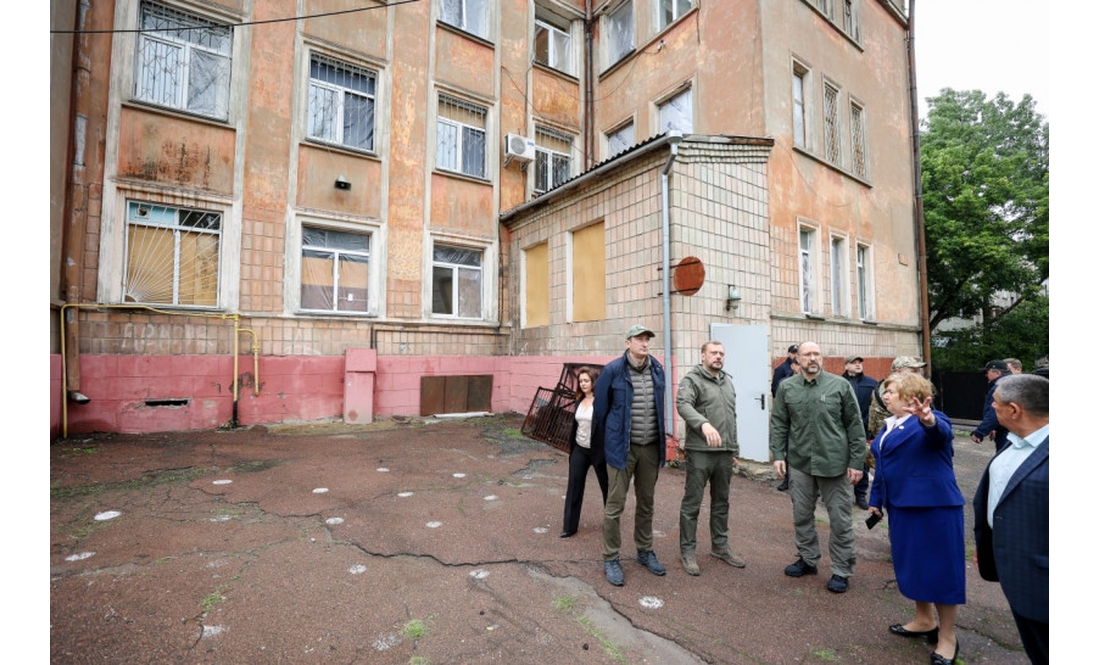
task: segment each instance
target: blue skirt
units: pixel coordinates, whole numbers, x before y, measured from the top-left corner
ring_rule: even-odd
[[[887,506],[887,514],[893,564],[900,592],[913,601],[950,605],[965,605],[966,577],[964,507],[899,508]]]

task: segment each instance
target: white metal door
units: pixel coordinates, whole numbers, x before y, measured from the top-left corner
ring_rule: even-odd
[[[732,377],[736,393],[737,433],[741,458],[765,463],[769,461],[769,399],[771,379],[767,346],[767,328],[763,325],[711,324],[711,338],[723,344],[726,353],[724,369]]]

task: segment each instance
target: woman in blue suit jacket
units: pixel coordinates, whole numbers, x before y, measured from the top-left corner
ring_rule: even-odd
[[[950,421],[944,414],[931,408],[932,385],[918,373],[891,374],[884,382],[883,400],[891,415],[871,445],[876,464],[870,499],[870,512],[880,518],[884,511],[889,514],[891,551],[899,589],[903,595],[915,601],[916,617],[907,624],[894,624],[888,629],[895,635],[924,638],[937,646],[931,657],[932,665],[954,664],[959,653],[954,629],[957,606],[965,603],[965,575],[964,500],[953,471],[953,435]]]

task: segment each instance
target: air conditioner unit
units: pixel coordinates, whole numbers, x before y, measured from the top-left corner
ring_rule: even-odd
[[[507,134],[505,137],[505,151],[506,157],[523,162],[529,162],[534,160],[536,154],[534,141],[526,137],[516,134]]]

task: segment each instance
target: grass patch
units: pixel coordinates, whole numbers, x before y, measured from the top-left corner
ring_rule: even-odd
[[[572,612],[576,605],[577,597],[570,595],[562,595],[554,598],[553,602],[556,609],[566,612]]]
[[[79,447],[65,448],[57,455],[61,459],[67,459],[85,455],[95,454],[95,453],[99,452],[99,448],[94,446],[88,447]]]
[[[830,649],[823,649],[812,652],[812,656],[817,659],[831,662],[835,662],[839,661],[839,657],[836,652]]]
[[[215,590],[203,598],[200,604],[203,614],[207,614],[217,603],[224,599],[222,593],[228,589],[228,585],[223,584],[218,586]]]
[[[627,662],[625,655],[620,647],[609,640],[585,617],[582,616],[577,619],[586,629],[589,634],[599,642],[601,647],[608,656],[616,662],[626,664]]]
[[[405,624],[403,631],[404,637],[409,639],[418,640],[426,636],[428,632],[428,629],[426,621],[415,619]]]
[[[119,491],[123,492],[170,484],[188,483],[213,471],[211,469],[189,467],[191,468],[167,470],[148,473],[137,479],[110,483],[97,483],[68,487],[51,487],[51,499],[65,499],[86,496],[98,495],[113,491]]]
[[[413,656],[408,663],[411,665],[430,665],[430,661],[426,657],[418,656]]]

